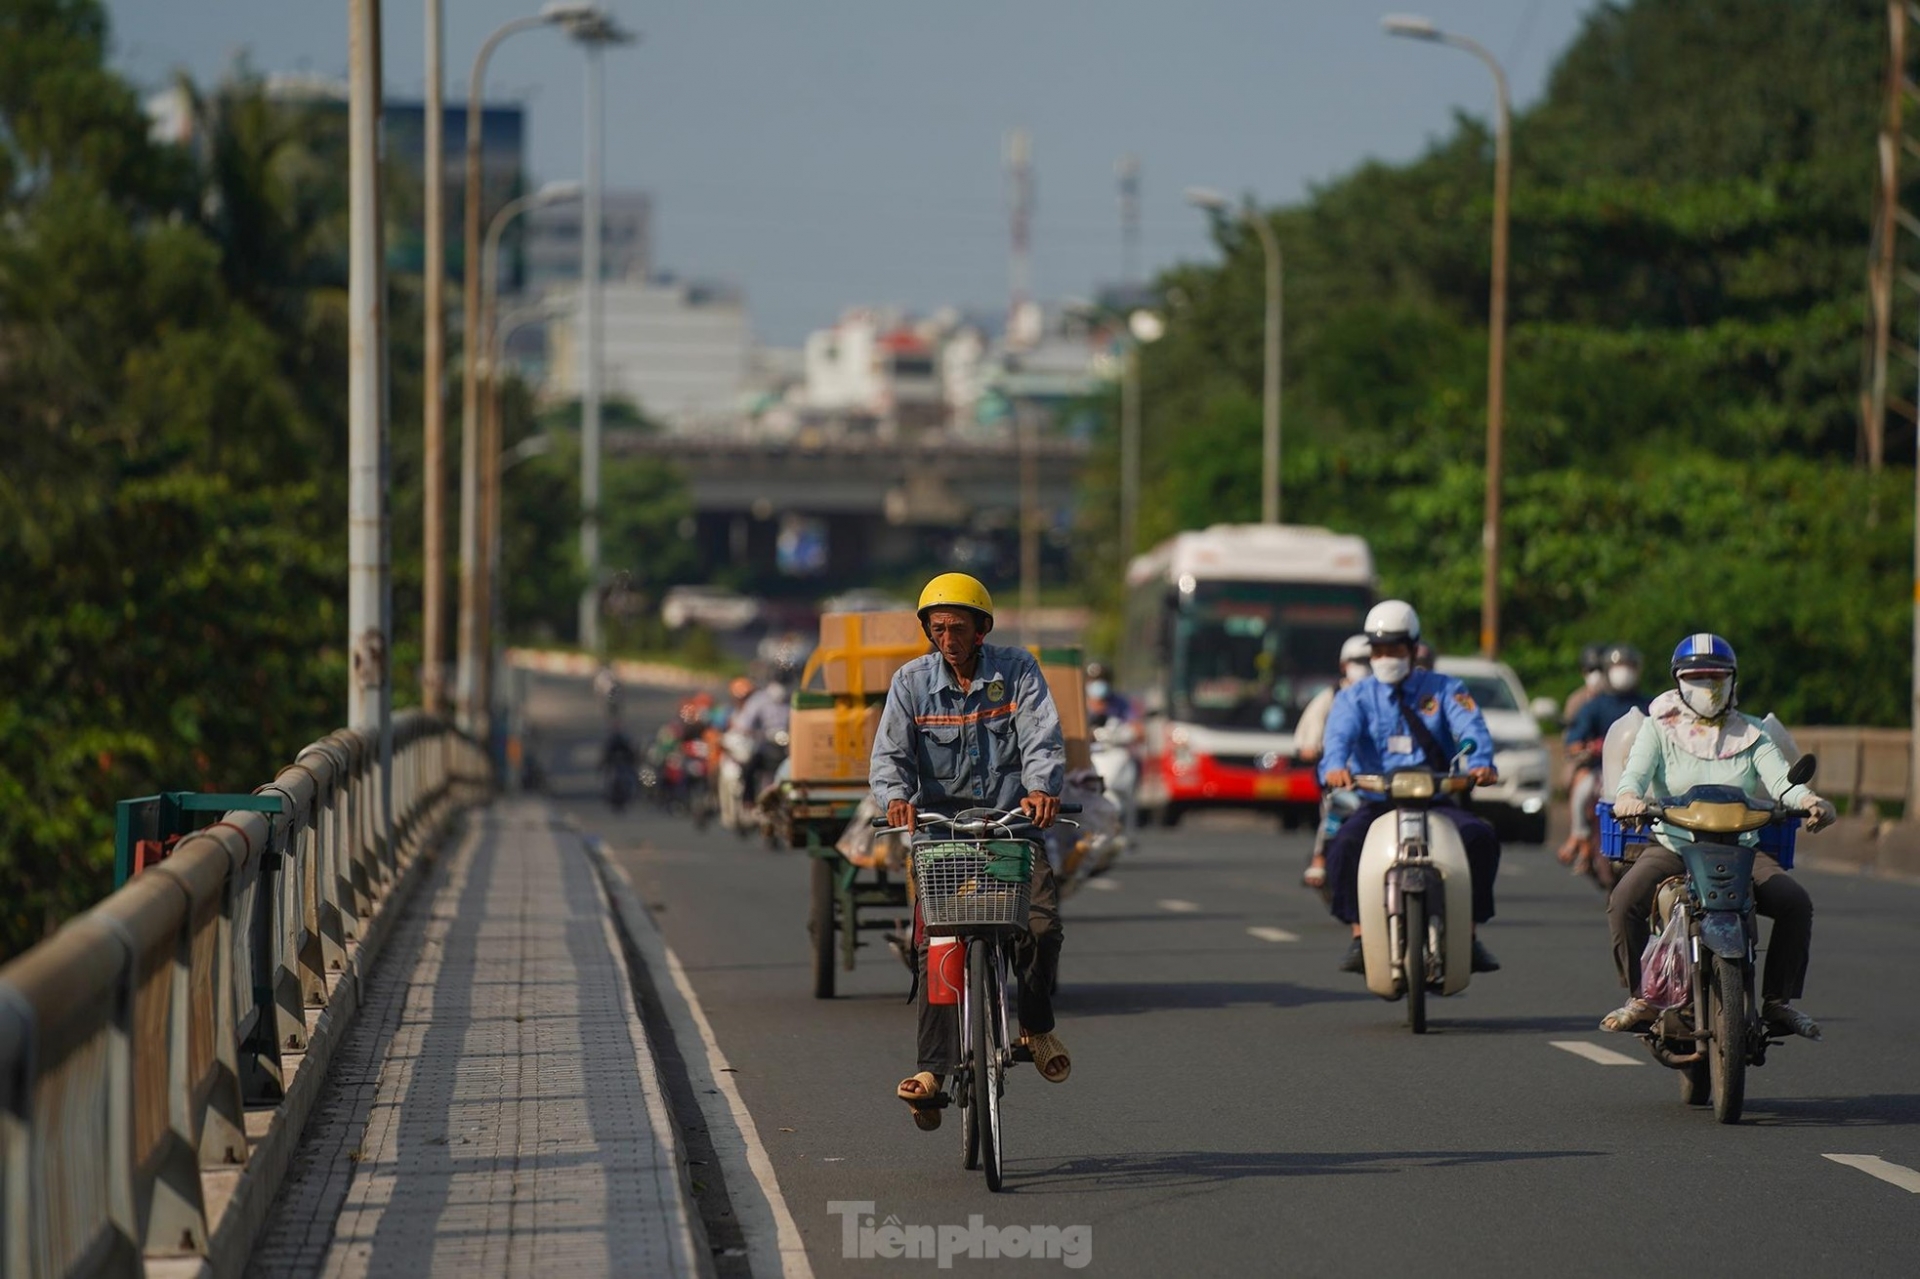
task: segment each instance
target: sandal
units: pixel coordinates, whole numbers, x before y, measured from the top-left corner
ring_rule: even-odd
[[[1071,1071],[1071,1061],[1062,1041],[1052,1032],[1029,1034],[1023,1038],[1023,1044],[1031,1054],[1038,1070],[1048,1082],[1059,1083],[1066,1080]]]
[[[1324,855],[1316,855],[1311,860],[1303,872],[1302,879],[1303,886],[1316,889],[1322,888],[1326,881],[1326,871]]]
[[[938,1089],[938,1079],[930,1072],[922,1071],[900,1082],[895,1094],[910,1106],[916,1126],[925,1132],[940,1128],[942,1118],[941,1110],[949,1104],[949,1096]]]
[[[1630,999],[1622,1006],[1606,1015],[1599,1024],[1599,1029],[1608,1032],[1619,1032],[1628,1031],[1651,1022],[1657,1014],[1652,1005],[1645,1000],[1637,997]]]

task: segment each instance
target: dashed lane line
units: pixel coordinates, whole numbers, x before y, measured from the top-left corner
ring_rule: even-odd
[[[1872,1155],[1828,1153],[1823,1158],[1855,1169],[1912,1193],[1920,1194],[1920,1172]]]
[[[1195,913],[1201,911],[1202,907],[1197,903],[1179,899],[1161,899],[1156,904],[1163,909],[1175,913]]]
[[[1117,891],[1121,886],[1119,881],[1103,877],[1089,880],[1087,886],[1093,889],[1104,891]]]
[[[1645,1064],[1638,1059],[1613,1050],[1583,1041],[1549,1041],[1551,1046],[1601,1065],[1612,1066],[1639,1066]]]
[[[1296,942],[1300,940],[1297,934],[1276,927],[1266,926],[1257,926],[1246,929],[1249,935],[1261,940],[1278,943]]]

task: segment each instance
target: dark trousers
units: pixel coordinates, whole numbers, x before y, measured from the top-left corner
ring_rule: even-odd
[[[1757,855],[1753,875],[1753,893],[1757,912],[1774,920],[1768,943],[1761,990],[1763,1000],[1792,1000],[1801,996],[1810,954],[1813,908],[1809,894],[1768,854]],[[1684,873],[1684,862],[1678,854],[1659,844],[1648,845],[1615,885],[1608,899],[1607,913],[1616,970],[1623,987],[1637,995],[1639,988],[1641,958],[1650,936],[1650,914],[1655,891],[1664,879]]]
[[[1018,1010],[1021,1027],[1034,1034],[1053,1031],[1055,1024],[1051,995],[1064,933],[1059,914],[1057,880],[1044,852],[1036,847],[1031,884],[1029,930],[1016,943],[1016,962],[1019,974]],[[960,1056],[960,1005],[933,1005],[928,1001],[927,947],[924,942],[917,948],[918,982],[918,1068],[943,1079],[954,1070]]]
[[[1393,812],[1392,804],[1383,800],[1368,800],[1349,816],[1326,846],[1327,878],[1333,889],[1330,912],[1348,925],[1358,923],[1358,874],[1362,848],[1367,831],[1376,817]],[[1500,861],[1500,843],[1490,823],[1465,810],[1437,803],[1429,812],[1433,818],[1451,821],[1460,835],[1472,877],[1472,910],[1474,923],[1484,923],[1494,917],[1494,884]]]

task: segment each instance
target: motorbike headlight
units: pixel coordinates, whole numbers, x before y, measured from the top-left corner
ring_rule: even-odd
[[[1404,771],[1392,775],[1389,788],[1391,798],[1398,800],[1420,800],[1431,799],[1435,792],[1435,779],[1431,773]]]

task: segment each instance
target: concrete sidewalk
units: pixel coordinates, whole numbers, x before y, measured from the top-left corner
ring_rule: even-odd
[[[472,816],[467,835],[434,871],[399,923],[309,1124],[248,1271],[258,1276],[528,1275],[539,1269],[569,1275],[698,1275],[710,1268],[658,1072],[641,1026],[607,900],[583,842],[538,802],[507,802]]]

